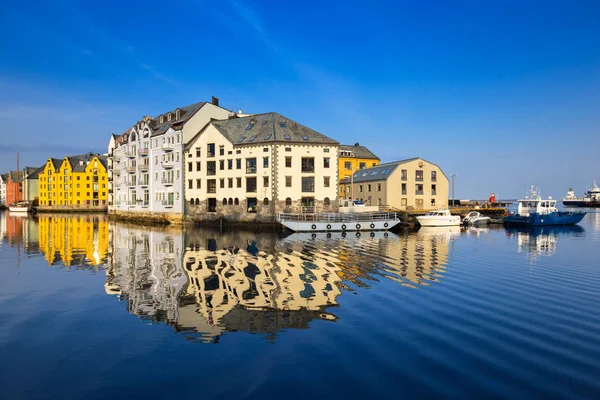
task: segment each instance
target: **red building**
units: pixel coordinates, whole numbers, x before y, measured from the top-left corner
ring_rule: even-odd
[[[6,184],[6,204],[9,205],[23,200],[22,186],[23,176],[23,171],[12,171],[8,174],[8,178]]]

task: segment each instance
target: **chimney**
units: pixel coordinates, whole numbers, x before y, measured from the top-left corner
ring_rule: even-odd
[[[356,142],[354,146],[356,147],[360,146],[358,142],[357,143]]]
[[[217,97],[213,96],[212,95],[212,99],[211,103],[216,106],[219,106],[219,99]]]

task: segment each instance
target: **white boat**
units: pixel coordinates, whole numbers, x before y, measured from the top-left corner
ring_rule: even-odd
[[[429,211],[426,215],[418,216],[417,220],[421,226],[425,227],[430,226],[460,226],[461,223],[460,216],[456,215],[457,216],[451,215],[450,210],[437,210],[435,211]]]
[[[361,213],[278,213],[277,220],[280,224],[293,231],[298,232],[361,231],[389,230],[401,222],[397,213],[379,212],[364,212]]]
[[[491,218],[487,216],[482,215],[480,212],[476,211],[472,211],[467,214],[467,216],[462,220],[463,224],[468,225],[477,226],[490,224],[491,222]]]
[[[26,213],[30,211],[31,207],[30,203],[22,201],[23,202],[19,202],[9,205],[9,207],[8,208],[10,212],[24,212]]]

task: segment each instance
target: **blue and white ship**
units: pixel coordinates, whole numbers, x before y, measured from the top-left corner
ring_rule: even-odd
[[[518,208],[516,212],[506,217],[503,222],[505,226],[549,226],[574,225],[580,222],[586,214],[586,212],[560,211],[556,208],[557,201],[551,198],[544,200],[539,193],[532,186],[528,196],[518,201]]]

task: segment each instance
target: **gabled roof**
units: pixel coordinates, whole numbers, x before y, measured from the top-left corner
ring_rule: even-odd
[[[377,165],[378,166],[362,169],[354,172],[353,181],[354,183],[374,181],[387,180],[399,166],[416,160],[422,160],[422,161],[438,167],[446,179],[448,179],[442,169],[437,165],[419,157],[406,159]],[[344,178],[341,183],[350,183],[350,178]]]
[[[88,162],[92,160],[95,157],[97,157],[104,167],[107,168],[107,156],[102,155],[90,152],[85,154],[68,156],[66,158],[70,165],[73,172],[84,172]],[[61,164],[63,160],[59,160]]]
[[[12,182],[16,182],[21,183],[23,179],[24,176],[23,171],[10,171],[9,174],[10,174],[10,178]]]
[[[210,124],[213,126],[231,142],[235,145],[246,145],[270,143],[276,142],[281,143],[305,143],[333,145],[338,145],[338,142],[324,135],[275,112],[260,114],[239,118],[235,118],[224,120],[212,120]],[[201,132],[190,141],[191,145],[201,133]]]
[[[54,169],[54,171],[56,171],[60,168],[60,164],[61,166],[63,160],[62,159],[50,158],[50,160]]]
[[[377,156],[364,146],[359,145],[359,142],[354,145],[339,145],[339,152],[344,151],[353,153],[349,156],[344,156],[342,157],[351,158],[372,159],[381,160]]]
[[[164,133],[172,126],[174,126],[178,128],[186,122],[199,110],[207,103],[205,102],[198,102],[196,103],[160,114],[153,119],[149,119],[148,123],[152,131],[150,136],[152,137],[160,135]],[[176,120],[176,111],[180,110],[180,118]],[[169,113],[171,113],[172,117],[171,121],[166,120]],[[163,116],[163,123],[160,123],[160,117]]]
[[[6,174],[0,174],[0,178],[1,177],[3,182],[6,182],[8,178],[8,173],[4,173]]]

